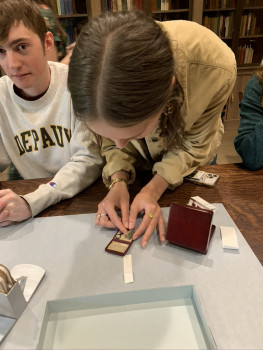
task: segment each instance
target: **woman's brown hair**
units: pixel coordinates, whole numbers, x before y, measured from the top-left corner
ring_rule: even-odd
[[[88,122],[99,117],[111,125],[125,128],[162,113],[160,124],[162,136],[166,136],[167,148],[181,146],[184,123],[180,111],[183,100],[183,92],[175,74],[175,63],[169,39],[154,20],[139,12],[128,12],[126,13],[107,13],[92,20],[82,31],[78,39],[70,61],[69,68],[68,86],[72,96],[73,105],[75,114]],[[172,84],[174,76],[176,81]]]

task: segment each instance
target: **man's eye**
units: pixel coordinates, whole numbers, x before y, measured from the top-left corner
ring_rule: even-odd
[[[4,54],[5,52],[5,50],[0,48],[0,54]]]
[[[17,45],[19,46],[17,47],[19,51],[24,51],[26,49],[26,45],[24,44],[19,44],[21,45]]]

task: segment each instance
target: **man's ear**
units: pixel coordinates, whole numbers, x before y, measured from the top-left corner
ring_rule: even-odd
[[[53,35],[52,33],[48,31],[45,35],[45,51],[47,55],[48,53],[48,52],[52,51],[54,47],[54,40]]]

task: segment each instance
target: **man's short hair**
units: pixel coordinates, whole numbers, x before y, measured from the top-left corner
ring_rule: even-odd
[[[46,24],[44,19],[37,5],[29,0],[0,0],[0,42],[4,42],[8,37],[11,28],[14,24],[17,25],[21,23],[27,28],[39,36],[39,37],[44,48],[45,36],[47,29]]]

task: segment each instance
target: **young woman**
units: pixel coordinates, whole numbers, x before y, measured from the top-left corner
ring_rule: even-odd
[[[165,224],[158,200],[167,188],[173,189],[181,184],[184,178],[198,167],[212,161],[220,144],[223,131],[221,120],[221,112],[233,87],[236,76],[236,65],[234,55],[230,49],[211,31],[193,22],[183,21],[171,21],[159,23],[141,13],[132,12],[128,13],[109,13],[92,20],[80,35],[70,61],[68,84],[71,93],[76,116],[85,120],[87,126],[101,142],[101,149],[107,163],[103,171],[103,179],[110,192],[99,205],[95,224],[107,227],[117,227],[124,232],[135,226],[137,214],[143,211],[145,215],[133,238],[137,238],[144,233],[141,244],[144,248],[157,225],[160,239],[165,241]],[[133,183],[135,176],[135,169],[152,169],[153,179],[139,192],[130,206],[127,184]],[[115,208],[121,209],[122,219],[118,218]]]

